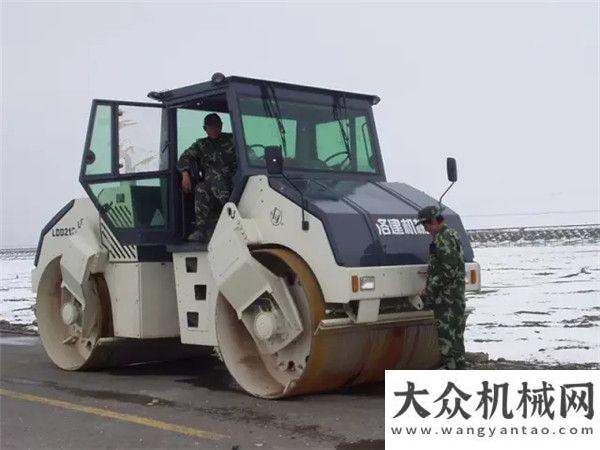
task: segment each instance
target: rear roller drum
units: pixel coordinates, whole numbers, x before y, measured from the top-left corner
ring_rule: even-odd
[[[163,361],[201,357],[209,355],[211,348],[181,344],[179,337],[144,339],[114,338],[109,290],[103,275],[95,274],[90,277],[84,306],[62,284],[60,261],[57,257],[48,267],[39,285],[36,306],[39,333],[44,347],[51,360],[60,368],[68,371],[98,369],[152,361]]]
[[[110,302],[107,285],[102,274],[91,275],[89,281],[88,297],[83,304],[63,285],[59,259],[57,259],[48,266],[40,283],[36,304],[36,312],[39,333],[44,347],[51,360],[59,367],[66,370],[77,370],[93,368],[101,364],[101,356],[96,348],[98,339],[112,335],[111,324]]]

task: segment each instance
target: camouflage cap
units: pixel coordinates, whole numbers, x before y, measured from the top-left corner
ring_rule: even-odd
[[[206,115],[204,119],[204,125],[207,126],[222,125],[222,121],[218,114],[214,113],[209,113],[211,114]]]
[[[440,215],[441,212],[437,206],[428,206],[423,208],[418,211],[418,223],[422,223],[433,219]]]

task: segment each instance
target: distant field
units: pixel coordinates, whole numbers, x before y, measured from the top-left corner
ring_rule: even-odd
[[[478,229],[468,230],[469,238],[474,246],[482,246],[502,244],[517,245],[525,245],[534,244],[545,245],[553,242],[574,243],[588,242],[589,243],[600,242],[600,225],[574,225],[570,226],[550,227],[552,226],[537,227]]]

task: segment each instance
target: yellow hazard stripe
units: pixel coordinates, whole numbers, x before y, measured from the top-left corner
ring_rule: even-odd
[[[135,415],[119,413],[108,409],[85,406],[60,400],[28,394],[4,389],[0,388],[0,395],[17,399],[22,400],[30,401],[71,410],[113,419],[177,433],[198,438],[212,440],[216,440],[229,437],[227,436],[195,428],[169,423]]]

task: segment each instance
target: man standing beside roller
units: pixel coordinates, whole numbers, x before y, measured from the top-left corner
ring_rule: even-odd
[[[425,289],[421,291],[420,296],[427,305],[433,308],[438,330],[438,342],[441,359],[440,364],[440,369],[463,369],[465,365],[465,359],[464,332],[466,323],[465,304],[465,267],[463,251],[458,233],[447,225],[438,207],[434,206],[422,208],[418,213],[418,221],[433,238],[430,248],[430,259]]]

